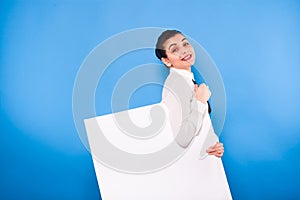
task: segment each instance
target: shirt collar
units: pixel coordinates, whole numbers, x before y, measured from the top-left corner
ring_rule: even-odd
[[[174,67],[170,68],[170,72],[172,73],[173,72],[177,73],[182,76],[186,79],[187,79],[188,83],[189,82],[193,81],[191,80],[194,79],[194,76],[192,72],[184,69],[182,69],[172,68]]]

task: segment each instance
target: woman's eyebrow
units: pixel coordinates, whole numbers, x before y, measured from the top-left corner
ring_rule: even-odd
[[[171,47],[175,45],[177,45],[177,43],[172,43],[169,47],[168,49],[170,50]]]
[[[171,47],[175,45],[177,45],[177,43],[172,43],[169,47],[168,49],[170,50]],[[184,38],[180,41],[183,42],[185,40],[186,40],[188,39]]]

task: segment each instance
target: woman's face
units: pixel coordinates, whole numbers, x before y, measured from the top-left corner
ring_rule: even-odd
[[[190,67],[194,64],[195,60],[195,53],[193,48],[190,44],[188,40],[181,34],[177,34],[167,40],[166,41],[163,46],[166,51],[167,58],[162,58],[162,61],[169,67],[173,67],[179,69],[183,69],[190,70]]]

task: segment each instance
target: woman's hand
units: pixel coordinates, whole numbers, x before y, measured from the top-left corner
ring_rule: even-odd
[[[221,158],[223,156],[224,152],[224,148],[222,143],[218,142],[216,144],[208,148],[206,151],[209,155],[214,155],[219,158]]]
[[[199,85],[199,86],[195,84],[194,91],[196,99],[205,104],[206,104],[209,99],[211,95],[211,93],[208,87],[209,86],[207,86],[203,83]]]

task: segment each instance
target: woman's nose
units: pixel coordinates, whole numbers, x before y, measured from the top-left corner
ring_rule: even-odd
[[[183,55],[185,55],[187,53],[187,49],[185,48],[184,47],[181,53]]]

